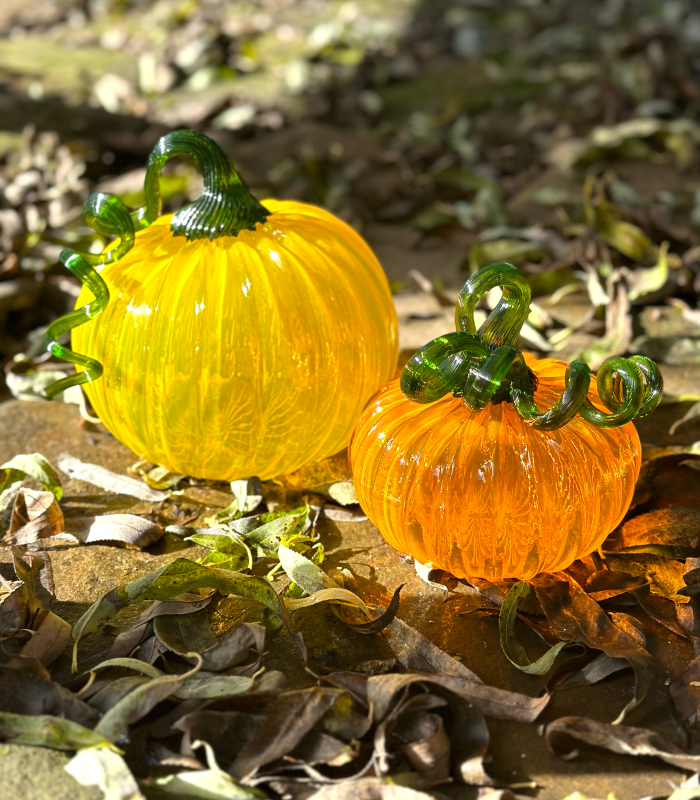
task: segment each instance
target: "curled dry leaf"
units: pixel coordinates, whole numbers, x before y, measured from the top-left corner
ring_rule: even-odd
[[[700,655],[690,662],[682,674],[670,685],[670,694],[676,709],[680,717],[686,725],[693,727],[698,726],[698,711],[700,707]]]
[[[29,601],[27,589],[22,581],[4,584],[0,589],[0,640],[12,635],[20,629],[26,627],[29,617]]]
[[[253,649],[262,655],[265,639],[265,628],[257,624],[244,623],[235,627],[225,636],[218,638],[213,633],[205,610],[191,614],[175,616],[166,615],[157,617],[154,622],[154,632],[161,642],[170,650],[186,657],[192,662],[193,657],[187,655],[196,652],[201,656],[203,669],[214,672],[223,671],[245,660]]]
[[[54,597],[54,585],[51,564],[47,554],[43,552],[31,551],[24,547],[12,547],[12,553],[13,565],[18,578],[23,582],[27,593],[28,607],[31,614],[51,608]],[[35,548],[41,545],[30,545]]]
[[[458,696],[469,703],[483,714],[494,718],[528,722],[534,721],[546,706],[551,698],[548,694],[535,698],[485,685],[463,678],[444,675],[424,674],[389,674],[369,677],[367,684],[368,698],[374,705],[376,719],[381,720],[388,712],[397,694],[413,684],[422,683],[429,687],[435,687]]]
[[[167,499],[168,495],[164,492],[150,488],[141,481],[124,475],[120,475],[98,465],[87,463],[67,453],[63,453],[59,456],[58,465],[59,469],[71,478],[86,482],[110,492],[130,496],[143,501],[160,502]]]
[[[656,664],[648,651],[612,622],[602,610],[566,572],[551,574],[544,573],[535,577],[531,581],[544,612],[554,632],[564,641],[578,640],[590,647],[601,650],[613,658],[626,658],[635,671],[635,693],[633,698],[622,711],[617,721],[621,721],[626,714],[642,702],[658,675]]]
[[[668,738],[647,729],[611,724],[581,717],[563,717],[547,725],[545,732],[546,741],[551,750],[567,759],[575,757],[578,752],[565,745],[567,737],[620,754],[636,756],[656,757],[679,768],[697,771],[700,767],[700,755],[687,754],[669,742]]]
[[[642,576],[633,576],[628,573],[607,569],[602,569],[590,574],[587,579],[584,588],[590,598],[598,602],[626,593],[647,585],[647,579]]]
[[[49,610],[41,611],[34,623],[34,633],[21,650],[19,655],[35,658],[45,665],[51,665],[69,644],[71,636],[71,625]]]
[[[36,491],[22,487],[18,493],[12,511],[12,516],[8,533],[2,543],[9,545],[26,545],[43,538],[47,538],[60,533],[64,531],[64,519],[63,514],[53,493],[48,491]]]

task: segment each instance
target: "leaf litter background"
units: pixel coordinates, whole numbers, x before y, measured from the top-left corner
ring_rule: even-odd
[[[251,3],[88,0],[5,0],[0,11],[0,348],[6,380],[0,412],[1,568],[0,797],[413,798],[607,797],[698,797],[700,670],[700,189],[700,14],[692,2],[523,0],[340,2],[265,0]],[[453,300],[470,271],[495,260],[508,260],[524,270],[533,289],[532,312],[521,343],[533,353],[600,364],[608,355],[641,352],[659,360],[666,383],[666,403],[638,425],[646,457],[632,509],[601,550],[561,573],[514,585],[467,582],[417,568],[386,545],[355,503],[345,454],[274,481],[211,485],[138,461],[94,420],[78,392],[50,405],[37,395],[67,368],[43,354],[43,328],[76,301],[78,283],[56,263],[62,245],[96,249],[103,245],[81,221],[81,203],[97,187],[138,205],[145,157],[159,136],[178,125],[204,130],[228,150],[258,196],[292,197],[324,205],[363,232],[387,270],[399,316],[402,358],[452,326]],[[164,176],[164,192],[172,209],[196,196],[200,183],[193,166],[181,161]]]

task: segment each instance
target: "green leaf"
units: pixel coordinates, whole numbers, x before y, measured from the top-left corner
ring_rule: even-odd
[[[62,496],[62,488],[55,470],[48,460],[42,455],[38,453],[17,455],[9,461],[0,466],[0,470],[4,470],[4,476],[0,477],[0,493],[4,492],[8,485],[22,479],[26,476],[34,479],[55,496],[58,501]]]
[[[527,674],[544,675],[553,667],[556,658],[562,648],[566,646],[567,642],[560,642],[555,645],[533,663],[529,659],[525,650],[515,637],[515,624],[517,617],[518,602],[530,593],[530,587],[527,582],[521,581],[513,585],[508,592],[501,606],[499,614],[499,623],[501,647],[508,660],[516,667]]]
[[[256,553],[260,557],[277,557],[279,547],[285,537],[303,533],[306,530],[309,510],[308,505],[286,512],[280,512],[273,514],[264,514],[257,518],[260,524],[251,529],[247,519],[231,525],[232,528],[242,535],[246,542]]]
[[[0,712],[0,740],[21,744],[46,747],[62,750],[77,750],[90,747],[106,747],[114,749],[112,743],[98,732],[90,730],[75,722],[65,719],[47,715],[31,716]]]
[[[309,595],[324,589],[339,589],[339,585],[319,567],[307,558],[282,544],[279,545],[278,556],[283,569],[290,579],[304,590]]]

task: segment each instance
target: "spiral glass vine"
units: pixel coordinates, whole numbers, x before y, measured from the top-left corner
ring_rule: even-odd
[[[512,402],[518,414],[536,430],[550,431],[564,426],[577,414],[599,428],[618,427],[651,412],[659,404],[663,390],[663,380],[656,363],[638,354],[627,358],[615,356],[607,359],[598,370],[596,384],[600,398],[610,413],[598,410],[588,398],[592,370],[583,361],[574,361],[567,367],[564,392],[554,406],[541,413],[533,399],[537,383],[516,343],[520,330],[529,315],[530,288],[521,272],[508,263],[495,263],[482,268],[469,279],[461,291],[456,306],[456,332],[439,337],[424,346],[411,358],[402,373],[400,387],[406,397],[418,403],[431,403],[451,392],[474,411],[482,410],[489,402]],[[504,290],[501,300],[477,332],[473,313],[482,294],[498,286]]]
[[[216,143],[203,134],[182,129],[162,137],[149,155],[144,186],[146,201],[144,207],[132,212],[116,197],[105,193],[94,193],[86,201],[83,212],[86,223],[101,235],[117,237],[112,248],[98,255],[83,253],[67,248],[60,253],[60,260],[96,297],[90,303],[59,318],[47,328],[46,337],[47,350],[57,357],[84,369],[52,384],[43,393],[50,400],[70,387],[92,382],[103,374],[102,364],[98,360],[77,353],[57,342],[61,335],[93,319],[105,309],[109,301],[109,291],[96,268],[120,259],[134,246],[135,232],[151,225],[161,215],[160,176],[165,162],[173,155],[182,154],[191,156],[202,172],[205,190],[193,204],[184,208],[172,218],[171,229],[175,236],[183,236],[188,240],[207,238],[211,240],[220,236],[235,236],[243,229],[254,229],[257,224],[265,221],[270,213],[248,190],[230,159]]]

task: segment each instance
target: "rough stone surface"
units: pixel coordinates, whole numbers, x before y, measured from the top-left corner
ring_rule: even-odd
[[[0,743],[0,800],[68,800],[100,800],[103,796],[101,791],[95,787],[83,787],[63,769],[70,759],[70,755],[45,748]]]

